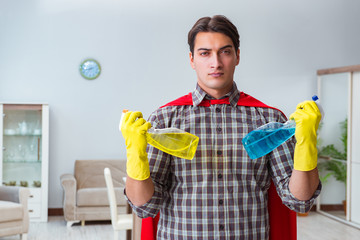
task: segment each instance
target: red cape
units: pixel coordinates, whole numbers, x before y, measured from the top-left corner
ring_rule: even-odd
[[[296,240],[297,238],[296,213],[292,211],[284,205],[283,205],[281,200],[276,191],[276,190],[274,185],[272,181],[270,187],[268,191],[268,206],[270,229],[270,240]],[[141,236],[141,240],[156,240],[157,225],[159,218],[159,214],[154,218],[146,218],[142,220]],[[268,106],[256,99],[242,92],[241,91],[239,100],[237,104],[240,106],[246,106],[270,108],[277,109],[272,107]],[[189,105],[193,105],[192,99],[192,95],[190,92],[189,94],[179,98],[161,107],[172,106]],[[198,106],[209,106],[212,104],[229,104],[228,99],[222,99],[218,100],[203,100]]]

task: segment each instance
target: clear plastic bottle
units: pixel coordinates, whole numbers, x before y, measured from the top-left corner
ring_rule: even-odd
[[[284,123],[275,122],[271,122],[264,125],[254,130],[244,137],[242,141],[244,147],[248,154],[251,159],[255,159],[263,156],[269,153],[286,141],[294,135],[295,133],[296,124],[294,120],[289,120]],[[322,108],[318,102],[316,102],[319,99],[316,95],[311,98],[315,101],[322,115],[321,119],[323,119],[324,115]]]
[[[190,160],[192,160],[194,156],[199,142],[199,138],[194,135],[177,128],[170,128],[158,129],[150,128],[147,133],[146,136],[148,143],[160,150],[174,156]],[[123,115],[129,110],[123,110],[119,126],[119,130],[121,131],[121,126],[123,119]]]

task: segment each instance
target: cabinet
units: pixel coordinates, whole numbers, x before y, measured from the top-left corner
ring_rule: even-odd
[[[47,221],[48,209],[48,182],[49,142],[49,108],[47,104],[22,104],[0,103],[0,113],[2,117],[0,119],[0,145],[2,148],[2,154],[0,154],[0,177],[2,185],[28,187],[31,193],[29,201],[29,211],[30,221]]]
[[[360,191],[357,185],[360,181],[360,139],[360,65],[318,70],[318,85],[320,101],[325,113],[325,118],[320,128],[318,141],[319,153],[319,164],[320,174],[323,184],[323,190],[317,202],[317,211],[327,216],[355,227],[360,228]],[[320,166],[328,166],[324,170]]]

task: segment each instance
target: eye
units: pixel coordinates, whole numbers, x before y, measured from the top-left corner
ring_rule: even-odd
[[[209,54],[209,52],[200,52],[200,54],[199,52],[200,56],[208,56]]]
[[[231,54],[231,50],[227,49],[223,50],[221,53],[228,55]]]

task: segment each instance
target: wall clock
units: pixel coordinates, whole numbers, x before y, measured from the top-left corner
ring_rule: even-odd
[[[80,74],[86,79],[91,80],[95,79],[100,75],[101,69],[100,65],[96,60],[92,59],[85,59],[80,65],[79,71],[80,69]]]

